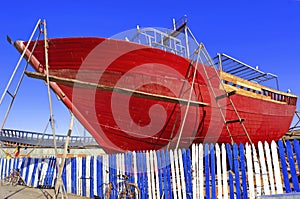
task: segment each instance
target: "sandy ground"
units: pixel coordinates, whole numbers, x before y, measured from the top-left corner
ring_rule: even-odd
[[[14,186],[7,184],[5,184],[1,182],[0,185],[0,199],[35,199],[39,198],[44,199],[49,199],[53,197],[54,195],[54,190],[52,189],[43,189],[31,188],[23,186],[17,185],[18,186]],[[68,194],[68,198],[71,199],[87,199],[87,197],[83,197],[74,195],[72,194]],[[65,198],[67,197],[62,197],[62,194],[60,194],[58,198]]]

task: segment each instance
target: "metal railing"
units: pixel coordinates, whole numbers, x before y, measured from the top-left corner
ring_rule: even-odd
[[[49,143],[53,142],[54,138],[52,134],[45,134],[41,133],[24,131],[11,129],[3,129],[0,133],[0,140],[5,141],[11,142],[22,143],[27,142],[24,144],[29,144],[42,146],[46,145],[49,146]],[[70,142],[71,146],[75,144],[77,145],[80,144],[81,146],[90,145],[98,145],[94,138],[89,136],[71,136],[70,138]],[[56,141],[62,143],[66,142],[67,136],[65,135],[56,135]]]

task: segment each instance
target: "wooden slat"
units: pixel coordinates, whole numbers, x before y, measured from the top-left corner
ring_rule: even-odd
[[[259,156],[261,168],[263,183],[264,191],[265,195],[270,195],[269,183],[268,178],[268,174],[267,172],[265,159],[263,146],[261,141],[259,141],[258,144]]]
[[[227,73],[221,71],[220,74],[221,78],[224,80],[226,80],[235,84],[242,86],[259,91],[264,90],[270,91],[274,93],[279,94],[286,96],[293,97],[297,97],[297,96],[290,93],[282,92],[265,86],[259,85],[261,84],[254,83],[250,81],[243,79]]]
[[[278,157],[277,146],[275,141],[272,141],[271,144],[272,158],[274,169],[275,178],[277,194],[282,194],[283,192],[282,182],[281,177],[281,172],[279,164]]]
[[[272,160],[271,156],[270,149],[268,142],[265,141],[264,145],[265,147],[265,151],[267,163],[268,169],[269,178],[270,182],[271,194],[276,194],[275,190],[274,179],[273,171]]]
[[[292,180],[293,186],[295,192],[299,192],[300,191],[299,188],[298,176],[297,174],[295,162],[296,160],[294,158],[294,152],[291,144],[289,140],[286,141],[286,145],[288,160],[290,167],[291,168],[289,168]]]
[[[285,150],[282,140],[279,140],[278,143],[279,148],[279,152],[281,163],[281,169],[284,179],[284,183],[286,192],[289,193],[292,191],[290,186],[288,174],[286,162],[285,155]]]
[[[91,89],[95,89],[103,91],[115,92],[123,94],[130,95],[137,97],[155,100],[174,103],[179,103],[184,105],[188,105],[188,100],[167,96],[150,93],[134,90],[125,88],[117,87],[113,87],[87,82],[85,82],[73,79],[59,77],[50,75],[49,78],[50,81],[69,86],[74,86],[82,88]],[[46,76],[42,74],[34,72],[25,71],[25,74],[30,77],[33,78],[39,79],[46,80]],[[208,106],[209,104],[207,103],[195,101],[190,101],[190,106]]]

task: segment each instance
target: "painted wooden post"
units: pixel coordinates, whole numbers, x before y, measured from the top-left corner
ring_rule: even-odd
[[[223,144],[221,145],[222,151],[222,170],[223,176],[222,174],[223,180],[223,195],[224,199],[228,199],[228,186],[227,175],[228,177],[227,172],[227,154],[225,146],[225,144]]]
[[[276,194],[275,189],[274,180],[273,169],[271,156],[270,149],[268,142],[265,141],[264,146],[265,144],[265,150],[267,162],[268,167],[268,171],[270,183],[271,190],[271,194]]]
[[[191,161],[191,154],[189,148],[187,151],[186,149],[186,154],[187,172],[186,174],[187,178],[186,179],[188,191],[187,189],[187,195],[189,195],[189,198],[187,199],[192,199],[193,197],[193,191],[192,186],[193,188],[192,181],[192,176]]]
[[[174,150],[174,156],[175,166],[176,186],[178,199],[182,199],[182,191],[181,187],[182,188],[180,180],[180,174],[178,154],[178,150]]]
[[[196,144],[193,144],[192,147],[192,172],[193,170],[192,175],[192,183],[193,189],[192,187],[193,191],[193,199],[196,199],[197,197],[197,183],[196,185],[197,181],[197,177],[196,173],[198,168],[196,168],[196,162],[198,155],[196,152],[196,148],[197,148]]]
[[[265,195],[270,195],[270,192],[268,179],[268,175],[266,167],[264,152],[264,151],[263,147],[262,142],[259,141],[258,144],[259,155],[261,168],[263,182],[264,192]]]
[[[261,180],[260,169],[259,162],[257,156],[256,149],[253,143],[252,146],[253,155],[254,167],[255,174],[256,190],[256,197],[259,196],[263,195],[262,194],[261,187],[262,189],[261,184]]]
[[[211,176],[211,180],[212,188],[211,186],[212,192],[211,198],[212,196],[212,198],[216,198],[216,181],[215,172],[216,174],[215,169],[215,153],[214,146],[212,143],[210,146],[210,160],[211,166],[210,164]]]
[[[298,165],[298,169],[300,173],[300,150],[299,141],[296,139],[294,139],[294,142],[293,140],[296,156]]]
[[[183,157],[182,154],[182,152],[180,148],[178,151],[179,168],[179,174],[178,178],[180,178],[181,184],[180,182],[181,186],[179,188],[181,187],[182,194],[182,198],[185,199],[186,199],[186,185],[185,181],[184,168],[182,157]]]
[[[228,144],[226,144],[227,153],[230,170],[229,171],[229,176],[230,192],[230,199],[234,199],[234,191],[233,176],[233,159],[232,155],[231,146]]]
[[[218,198],[221,199],[223,198],[222,193],[222,179],[221,172],[222,174],[221,167],[221,161],[220,148],[218,144],[215,144],[216,152],[216,157],[217,173],[217,180],[218,184],[217,182],[218,194]]]
[[[277,145],[275,141],[272,141],[271,143],[272,159],[274,168],[275,180],[276,184],[277,194],[282,194],[283,192],[282,182],[281,177],[281,172],[279,164],[277,148]]]
[[[281,170],[284,177],[284,182],[285,188],[287,193],[289,193],[293,190],[291,190],[289,181],[287,168],[285,156],[285,148],[284,148],[282,140],[279,140],[278,143],[279,148],[279,152],[281,163]]]
[[[204,156],[205,162],[205,181],[206,191],[205,196],[206,194],[206,199],[209,199],[210,197],[210,178],[209,163],[209,145],[207,144],[205,144],[204,152],[205,154],[205,158]]]
[[[248,181],[249,193],[249,197],[250,199],[254,199],[255,198],[254,183],[253,168],[252,155],[251,144],[250,146],[247,142],[246,145],[246,155],[247,165]]]
[[[167,174],[167,181],[168,183],[166,184],[170,185],[168,187],[168,191],[170,198],[173,198],[173,194],[174,195],[172,191],[171,178],[171,170],[170,155],[168,149],[166,152],[166,158]],[[175,196],[174,197],[175,199]]]
[[[199,194],[201,199],[203,199],[205,195],[204,192],[204,163],[203,165],[204,161],[204,154],[203,145],[201,144],[199,144],[199,151],[198,149],[199,154],[198,159],[199,157],[199,168],[198,172],[199,178],[199,187],[200,191]]]
[[[238,147],[236,143],[234,143],[233,146],[233,154],[234,170],[235,176],[236,198],[239,199],[241,198],[241,193],[240,178],[239,171],[240,173],[239,166],[239,160]]]
[[[239,147],[240,160],[242,173],[242,188],[243,186],[242,193],[242,198],[248,198],[247,185],[246,172],[245,155],[244,145],[242,144],[240,144]]]
[[[300,191],[299,188],[298,176],[297,175],[295,162],[294,157],[293,149],[289,140],[286,140],[286,146],[288,159],[290,167],[290,172],[292,180],[293,186],[295,192],[299,192]]]

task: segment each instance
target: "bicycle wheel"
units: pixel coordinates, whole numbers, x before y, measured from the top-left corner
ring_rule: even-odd
[[[139,199],[140,190],[139,189],[137,185],[133,183],[127,183],[126,190],[127,194],[126,194],[129,199]]]
[[[14,176],[11,181],[11,184],[14,186],[16,186],[18,183],[20,179],[20,176]]]
[[[110,183],[107,184],[107,183],[100,184],[102,185],[100,186],[103,191],[103,195],[101,196],[100,197],[104,199],[110,199],[111,196],[113,191],[113,185],[110,181]]]

